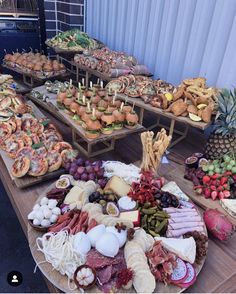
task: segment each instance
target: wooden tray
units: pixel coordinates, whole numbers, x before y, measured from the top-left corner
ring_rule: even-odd
[[[23,75],[30,77],[37,81],[42,82],[44,82],[50,79],[55,79],[60,77],[64,78],[62,77],[67,77],[69,75],[66,71],[64,74],[60,74],[54,75],[49,77],[41,78],[33,74],[22,71],[20,68],[12,67],[9,66],[5,64],[2,64],[2,68],[3,67],[9,70],[20,74]]]
[[[64,55],[68,55],[73,57],[76,53],[83,53],[83,50],[75,50],[63,49],[59,47],[55,46],[53,46],[49,45],[47,41],[44,43],[50,48],[55,51],[55,53]],[[95,42],[96,40],[98,44],[98,47],[95,49],[100,49],[104,47],[106,45],[100,41],[94,38]]]
[[[43,262],[45,258],[43,253],[37,250],[36,240],[38,237],[42,237],[43,233],[39,232],[35,230],[28,224],[27,231],[30,250],[35,262],[38,266],[41,271],[48,280],[56,287],[60,290],[66,293],[78,293],[79,290],[77,289],[73,291],[68,288],[68,281],[67,276],[61,275],[58,271],[54,270],[51,264],[47,262]],[[172,285],[165,286],[164,283],[156,283],[156,288],[154,293],[180,293],[187,289],[182,288]],[[35,204],[39,202],[42,197],[46,196],[46,193],[52,189],[55,185],[55,182],[42,192],[42,194],[39,198],[35,203]],[[195,266],[196,271],[198,276],[205,262],[206,256],[199,265]],[[95,286],[91,289],[84,292],[86,293],[102,293],[99,288]],[[136,293],[133,287],[129,290],[122,289],[122,293]],[[206,226],[205,229],[205,233],[207,234]]]
[[[200,122],[195,122],[193,121],[189,118],[188,117],[176,116],[173,114],[169,112],[164,112],[162,109],[154,107],[151,104],[145,103],[144,102],[141,98],[133,98],[123,94],[117,94],[117,97],[123,100],[124,101],[126,101],[131,104],[135,103],[135,107],[136,106],[143,109],[170,119],[173,119],[178,122],[184,123],[188,125],[199,129],[204,130],[210,126],[211,125],[211,121],[210,123]]]
[[[15,161],[13,159],[9,158],[6,152],[0,149],[0,154],[8,172],[11,179],[15,184],[18,188],[24,188],[32,186],[41,182],[49,180],[58,177],[65,172],[64,168],[60,168],[59,170],[49,173],[46,174],[42,176],[36,177],[34,177],[27,175],[21,178],[16,178],[12,175],[11,170],[12,165]],[[33,111],[35,115],[37,118],[41,118],[45,117],[41,111],[32,103],[34,102],[29,101],[28,104],[29,104],[33,107]]]
[[[43,94],[46,94],[49,98],[48,102],[43,102],[42,100],[34,98],[29,94],[26,96],[30,99],[39,104],[51,113],[58,117],[60,119],[65,123],[72,127],[85,141],[89,143],[93,142],[95,145],[95,143],[118,137],[121,137],[144,130],[143,126],[139,125],[134,129],[130,129],[124,128],[120,130],[114,131],[112,134],[108,135],[101,134],[97,139],[89,139],[85,136],[85,132],[83,128],[75,122],[69,114],[65,113],[65,111],[58,108],[56,102],[56,94],[50,93],[48,93],[44,85],[33,89]],[[57,110],[58,114],[55,114],[55,110]]]
[[[236,225],[236,218],[234,218],[227,213],[227,211],[222,208],[220,204],[220,201],[218,200],[213,201],[212,199],[206,199],[204,196],[196,194],[193,189],[193,185],[191,181],[184,179],[184,173],[185,167],[186,166],[182,165],[176,169],[172,169],[168,174],[168,181],[172,181],[171,180],[175,181],[185,194],[187,194],[192,201],[205,210],[208,209],[217,209],[225,215],[226,215],[229,220],[235,225]]]

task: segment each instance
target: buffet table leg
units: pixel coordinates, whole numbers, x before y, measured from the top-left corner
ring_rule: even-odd
[[[32,77],[29,77],[29,82],[27,78],[28,78],[24,73],[23,76],[23,80],[24,84],[28,85],[30,88],[33,88],[34,84],[34,81]]]
[[[190,125],[185,124],[185,128],[183,132],[179,131],[175,131],[173,132],[178,134],[182,135],[175,140],[171,142],[170,147],[170,148],[172,147],[181,141],[186,138],[188,132],[189,126]]]
[[[142,125],[143,124],[144,112],[144,108],[140,108],[139,117],[139,124]]]
[[[90,157],[94,157],[101,154],[114,150],[115,146],[115,138],[110,139],[105,141],[101,141],[98,143],[101,143],[106,146],[106,147],[96,151],[92,151],[92,147],[98,142],[91,142],[87,143],[72,129],[72,144],[82,153],[87,157],[90,158]],[[80,144],[77,142],[85,143],[87,144],[87,149],[85,146],[85,148]]]

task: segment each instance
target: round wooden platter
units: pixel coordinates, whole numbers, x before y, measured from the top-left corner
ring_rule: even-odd
[[[79,289],[71,290],[68,284],[68,279],[66,275],[62,275],[56,270],[54,270],[51,264],[45,261],[44,254],[37,249],[36,240],[38,237],[42,237],[43,233],[35,230],[28,224],[27,232],[28,236],[28,240],[31,253],[35,262],[38,266],[41,271],[48,280],[56,287],[60,290],[66,293],[78,293]],[[187,289],[181,288],[171,284],[165,286],[164,283],[158,282],[157,281],[156,286],[154,293],[180,293]],[[206,258],[205,256],[199,265],[195,265],[195,269],[197,273],[197,277],[200,272],[205,262]],[[52,189],[56,184],[52,184],[44,191],[43,191],[41,195],[36,202],[37,204],[41,199],[42,197],[46,196],[46,193]],[[92,289],[86,290],[86,293],[102,293],[98,287],[94,286]],[[119,293],[137,293],[133,287],[129,290],[122,289]],[[73,282],[70,286],[74,289],[75,285]],[[206,226],[204,228],[206,235],[207,233]]]

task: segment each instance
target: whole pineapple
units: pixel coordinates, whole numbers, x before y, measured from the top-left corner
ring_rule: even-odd
[[[213,133],[210,136],[207,142],[205,150],[205,154],[208,159],[214,159],[221,158],[225,154],[231,152],[236,153],[236,87],[233,92],[225,89],[221,90],[221,91],[218,97],[218,111],[215,120]]]

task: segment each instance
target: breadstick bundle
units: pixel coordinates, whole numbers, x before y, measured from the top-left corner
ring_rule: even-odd
[[[155,137],[154,136],[154,132],[150,131],[144,132],[141,135],[141,140],[143,148],[143,154],[142,158],[141,169],[145,171],[151,171],[155,173],[157,173],[157,171],[161,162],[162,157],[167,148],[168,147],[171,140],[171,136],[166,135],[166,130],[162,128],[160,132],[157,133]]]

